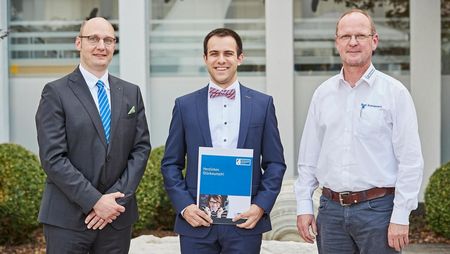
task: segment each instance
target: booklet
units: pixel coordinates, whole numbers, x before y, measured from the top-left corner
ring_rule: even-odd
[[[198,172],[197,205],[213,219],[213,224],[239,224],[245,222],[244,219],[234,222],[231,220],[237,215],[246,211],[250,208],[251,202],[252,173],[253,169],[253,149],[231,149],[204,147],[199,147]]]

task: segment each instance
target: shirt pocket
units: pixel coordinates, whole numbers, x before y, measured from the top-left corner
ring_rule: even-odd
[[[379,137],[382,133],[383,128],[386,124],[385,115],[386,117],[386,112],[383,108],[379,107],[370,107],[368,106],[360,111],[360,115],[357,120],[356,129],[356,135],[360,137],[369,138],[375,138]]]

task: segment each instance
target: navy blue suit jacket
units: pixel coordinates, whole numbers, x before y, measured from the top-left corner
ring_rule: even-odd
[[[188,206],[196,203],[198,160],[198,153],[199,147],[212,147],[211,134],[209,127],[208,112],[208,86],[176,99],[163,159],[161,165],[165,188],[177,212],[175,227],[175,232],[184,235],[203,238],[207,235],[210,229],[209,227],[192,227],[181,215],[181,211]],[[283,177],[286,167],[283,154],[283,149],[280,139],[272,97],[240,85],[241,97],[241,108],[240,125],[238,141],[238,148],[253,149],[254,154],[252,188],[252,203],[264,209],[265,214],[253,229],[237,229],[240,234],[259,234],[271,230],[269,214],[280,190]],[[185,178],[182,173],[187,162]]]

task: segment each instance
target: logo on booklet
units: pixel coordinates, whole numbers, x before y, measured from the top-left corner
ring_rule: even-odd
[[[236,165],[239,166],[251,166],[251,159],[241,158],[236,158]]]

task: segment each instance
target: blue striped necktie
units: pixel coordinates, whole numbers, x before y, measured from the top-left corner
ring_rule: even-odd
[[[110,136],[110,132],[111,114],[110,107],[108,99],[105,88],[105,85],[100,79],[96,84],[98,88],[98,100],[100,115],[105,134],[106,142],[109,143]]]

